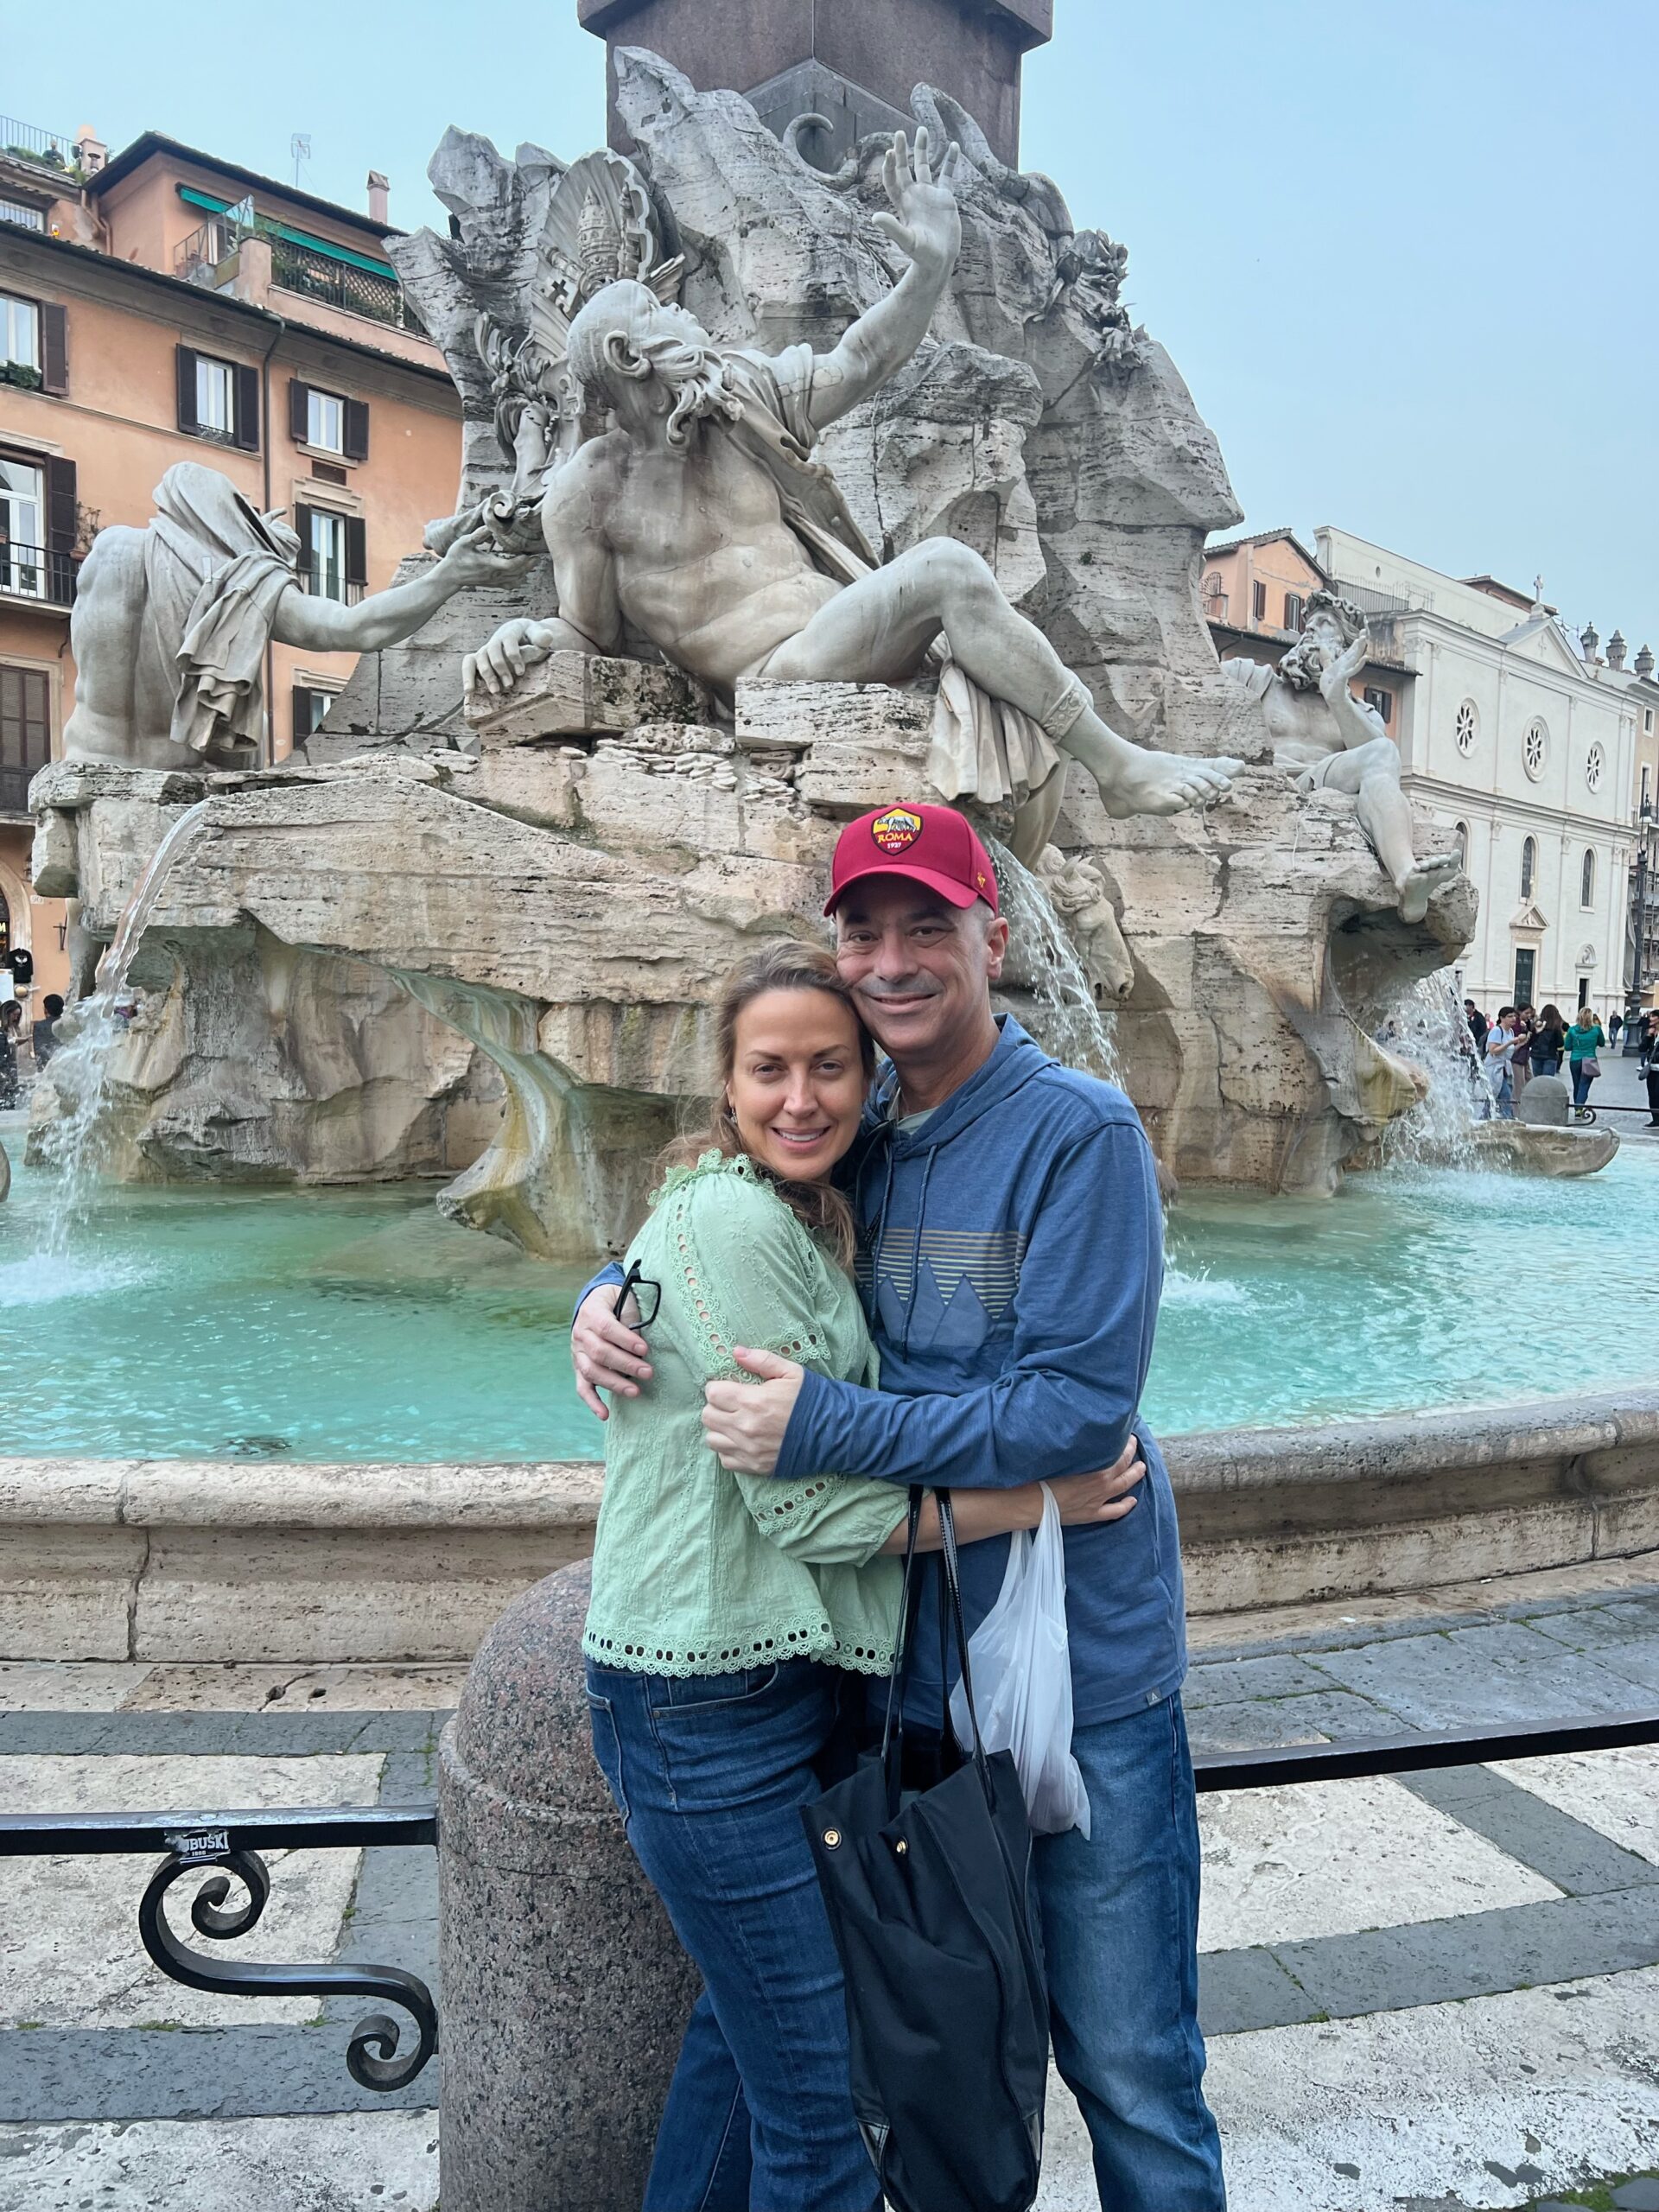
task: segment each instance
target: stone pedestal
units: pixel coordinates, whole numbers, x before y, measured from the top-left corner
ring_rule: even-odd
[[[1568,1084],[1560,1076],[1536,1076],[1530,1078],[1523,1089],[1515,1109],[1517,1120],[1532,1126],[1567,1128],[1571,1096]]]
[[[641,2200],[658,2116],[698,1980],[634,1859],[591,1751],[580,1639],[590,1590],[586,1561],[537,1584],[503,1614],[481,1645],[442,1747],[439,1784],[442,2087],[441,2196],[445,2212],[635,2212]]]

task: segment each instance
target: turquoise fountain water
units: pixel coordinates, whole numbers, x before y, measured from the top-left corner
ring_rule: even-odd
[[[599,1433],[569,1389],[566,1331],[578,1278],[440,1220],[427,1186],[296,1192],[99,1186],[65,1252],[0,1261],[0,1371],[7,1379],[0,1453],[423,1461],[593,1457]],[[1170,1217],[1169,1276],[1145,1412],[1159,1433],[1243,1425],[1282,1425],[1613,1389],[1659,1374],[1659,1312],[1644,1223],[1659,1205],[1659,1148],[1630,1144],[1603,1173],[1570,1185],[1503,1174],[1398,1166],[1350,1180],[1331,1201],[1188,1192]],[[60,1197],[57,1176],[23,1166],[0,1218],[5,1253],[34,1253]]]

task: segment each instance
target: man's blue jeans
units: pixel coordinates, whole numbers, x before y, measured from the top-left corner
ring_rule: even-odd
[[[1035,1871],[1042,1914],[1055,2063],[1077,2101],[1091,2139],[1097,2189],[1106,2212],[1225,2212],[1218,2131],[1202,2095],[1205,2052],[1198,2022],[1197,1929],[1199,1885],[1199,1850],[1192,1773],[1179,1697],[1125,1718],[1075,1729],[1072,1745],[1090,1797],[1091,1840],[1075,1831],[1036,1840]]]
[[[880,2212],[874,2173],[852,2115],[842,1980],[799,1812],[823,1787],[813,1764],[831,1738],[842,1678],[830,1668],[798,1660],[725,1675],[676,1679],[588,1665],[588,1688],[595,1751],[639,1860],[704,1980],[663,2113],[642,2212]]]

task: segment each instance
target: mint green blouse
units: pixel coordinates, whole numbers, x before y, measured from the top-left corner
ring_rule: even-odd
[[[905,1516],[905,1496],[889,1484],[823,1473],[799,1484],[726,1471],[703,1439],[703,1384],[713,1378],[749,1380],[730,1357],[733,1345],[768,1349],[832,1377],[874,1385],[877,1364],[855,1290],[752,1161],[713,1152],[671,1176],[626,1258],[662,1289],[660,1306],[646,1334],[653,1374],[637,1398],[613,1397],[606,1432],[606,1483],[597,1531],[584,1650],[598,1664],[678,1676],[722,1673],[802,1656],[863,1672],[885,1672],[891,1662],[902,1578],[899,1560],[876,1554]]]

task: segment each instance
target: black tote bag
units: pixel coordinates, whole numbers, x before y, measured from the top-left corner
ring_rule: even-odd
[[[881,1751],[802,1812],[845,1980],[855,2113],[886,2196],[897,2212],[1027,2212],[1039,2189],[1048,2052],[1047,2001],[1031,1888],[1031,1829],[1012,1754],[985,1753],[974,1711],[949,1492],[936,1492],[943,1529],[939,1629],[943,1680],[949,1626],[954,1631],[974,1737],[971,1756],[933,1786],[911,1796],[902,1792],[902,1688],[916,1631],[915,1545],[923,1491],[912,1490],[899,1647],[893,1661]],[[947,1713],[941,1723],[945,1758],[954,1745]]]

